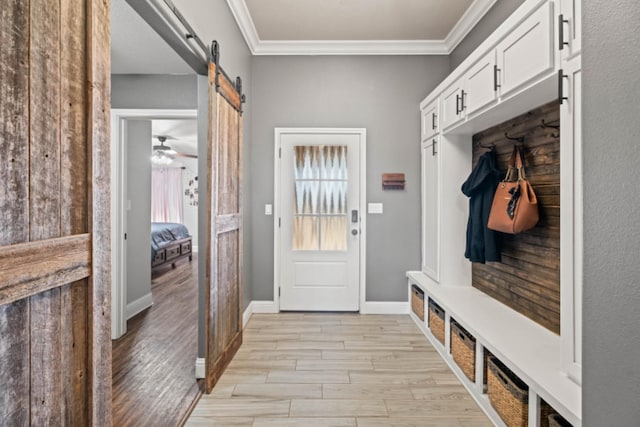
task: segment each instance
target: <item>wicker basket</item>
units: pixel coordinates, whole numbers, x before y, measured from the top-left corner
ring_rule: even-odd
[[[528,424],[528,386],[514,374],[496,358],[492,356],[489,358],[488,383],[488,393],[489,399],[493,407],[508,427],[526,427]]]
[[[557,414],[553,414],[548,417],[548,426],[551,427],[572,427],[572,425],[561,416],[560,415],[556,413]]]
[[[420,320],[424,321],[424,291],[417,286],[412,284],[411,289],[411,304],[412,310]]]
[[[551,415],[557,414],[557,411],[550,406],[547,402],[540,398],[540,402],[539,409],[540,413],[539,417],[540,423],[540,427],[549,427],[549,419]]]
[[[454,360],[465,374],[471,381],[475,381],[475,370],[476,348],[476,339],[457,322],[452,319],[451,322],[451,352]]]
[[[429,309],[428,316],[429,328],[434,336],[442,343],[444,344],[445,330],[445,312],[439,305],[429,298],[428,303]]]

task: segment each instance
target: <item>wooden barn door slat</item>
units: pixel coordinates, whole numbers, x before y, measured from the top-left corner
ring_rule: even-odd
[[[6,82],[0,85],[0,135],[2,139],[0,146],[0,222],[2,229],[0,236],[0,245],[9,245],[28,241],[29,233],[28,223],[29,199],[28,177],[29,173],[29,97],[29,0],[0,0],[0,8],[4,16],[0,23],[0,82]],[[29,330],[23,326],[29,324],[29,307],[28,300],[22,300],[10,304],[0,305],[0,336],[2,340],[0,347],[0,357],[3,367],[0,371],[0,381],[3,391],[0,395],[0,418],[9,425],[28,425],[30,417],[29,402]]]
[[[60,237],[60,99],[60,3],[43,0],[32,0],[30,11],[30,136],[29,140],[30,156],[30,213],[29,218],[30,242]],[[61,425],[63,407],[61,329],[60,315],[62,308],[59,288],[53,288],[30,297],[31,325],[31,377],[30,381],[31,395],[31,418],[52,425]],[[38,263],[33,266],[37,272]]]

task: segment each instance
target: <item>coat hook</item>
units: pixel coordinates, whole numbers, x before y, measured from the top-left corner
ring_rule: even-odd
[[[515,137],[510,137],[506,131],[504,134],[506,138],[506,139],[519,142],[520,143],[524,143],[525,138],[523,137],[525,136]]]
[[[540,127],[545,128],[550,128],[558,130],[560,129],[560,125],[551,125],[545,122],[542,118]],[[551,136],[553,138],[559,138],[560,136],[559,132],[558,132],[553,133],[552,131]]]

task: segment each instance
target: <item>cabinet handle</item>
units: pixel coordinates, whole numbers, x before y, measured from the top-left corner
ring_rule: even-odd
[[[498,91],[498,88],[502,87],[498,84],[498,74],[500,70],[499,69],[497,65],[494,65],[494,91]]]
[[[457,115],[462,111],[459,109],[460,101],[460,95],[458,94],[456,94],[456,115]]]
[[[434,138],[432,141],[432,156],[434,156],[438,153],[437,152],[435,149],[437,143],[437,139]]]
[[[564,96],[563,92],[563,85],[564,79],[569,77],[568,75],[564,75],[563,73],[563,69],[559,69],[558,72],[558,102],[561,106],[562,105],[564,100],[568,100],[569,98]]]
[[[437,115],[434,113],[432,113],[432,130],[435,130],[436,128],[436,119]]]
[[[569,20],[565,20],[563,14],[558,15],[558,28],[559,46],[559,50],[563,50],[565,45],[569,46],[569,43],[564,41],[564,24],[569,23]]]
[[[461,92],[461,105],[460,112],[462,112],[464,111],[466,107],[464,103],[465,98],[466,97],[464,96],[468,94],[463,90]]]

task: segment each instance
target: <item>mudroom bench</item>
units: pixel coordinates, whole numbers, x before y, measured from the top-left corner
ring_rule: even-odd
[[[423,307],[415,307],[409,313],[418,326],[483,410],[497,426],[505,425],[491,404],[485,390],[484,368],[485,360],[483,356],[486,349],[529,386],[528,426],[540,426],[541,398],[575,427],[581,426],[581,387],[569,378],[562,369],[560,337],[521,314],[471,286],[443,286],[432,281],[421,271],[407,271],[409,297],[410,301],[416,285],[423,293]],[[475,338],[475,381],[471,381],[454,360],[451,351],[452,318]],[[429,300],[436,303],[444,313],[444,343],[440,341],[430,330],[428,311]],[[424,321],[415,312],[420,314]]]

